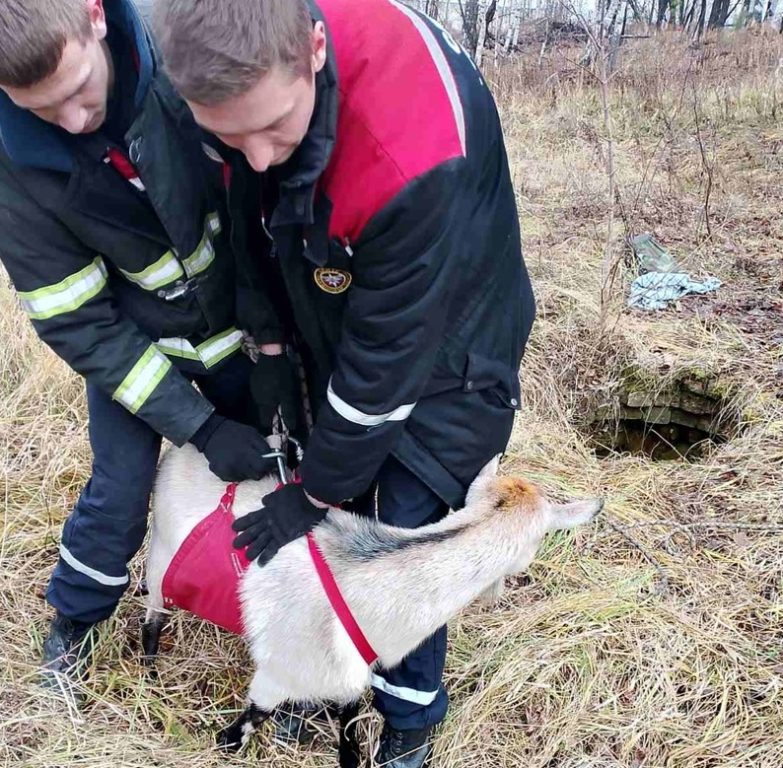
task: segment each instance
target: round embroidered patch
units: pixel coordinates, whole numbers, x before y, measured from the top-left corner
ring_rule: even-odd
[[[352,282],[352,275],[346,271],[330,268],[317,268],[314,272],[314,279],[318,287],[325,292],[332,294],[341,294],[349,288]]]

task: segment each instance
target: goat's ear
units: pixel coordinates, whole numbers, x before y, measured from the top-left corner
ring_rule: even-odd
[[[493,477],[498,474],[500,458],[501,454],[498,454],[489,461],[480,471],[476,479],[488,477]]]
[[[497,475],[499,464],[500,455],[499,454],[484,466],[471,484],[467,492],[465,504],[469,506],[475,503],[479,499],[485,497],[491,485],[493,480]]]
[[[604,506],[604,501],[600,499],[588,499],[575,501],[565,504],[552,504],[552,530],[571,529],[591,522]]]

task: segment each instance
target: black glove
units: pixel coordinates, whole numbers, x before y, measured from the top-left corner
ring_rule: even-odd
[[[262,428],[271,428],[278,406],[281,408],[282,415],[289,432],[293,433],[297,431],[299,410],[299,387],[290,361],[286,354],[272,355],[260,354],[258,361],[254,366],[250,376],[250,388]]]
[[[235,548],[248,547],[246,554],[249,561],[257,558],[260,566],[266,565],[277,553],[280,548],[309,532],[327,516],[328,508],[318,508],[309,501],[301,485],[296,482],[284,486],[263,498],[263,508],[236,519],[232,525],[233,530],[241,532],[232,543]]]
[[[252,427],[225,418],[213,413],[189,441],[208,458],[210,470],[222,480],[228,482],[237,482],[248,479],[258,480],[277,469],[277,461],[273,458],[264,458],[272,449],[258,431]]]

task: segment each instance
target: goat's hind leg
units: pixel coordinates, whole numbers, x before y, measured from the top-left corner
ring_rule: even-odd
[[[218,733],[217,740],[218,747],[226,751],[235,752],[242,748],[253,734],[271,715],[275,708],[285,700],[285,696],[276,696],[271,687],[265,684],[264,675],[257,670],[251,683],[248,696],[249,705],[232,724]]]
[[[359,768],[362,764],[361,750],[356,736],[357,726],[357,718],[359,711],[359,701],[341,707],[339,715],[340,732],[339,737],[339,768]]]
[[[220,731],[217,737],[217,744],[220,749],[231,752],[236,752],[244,746],[252,735],[271,715],[271,711],[263,710],[251,703],[230,726]]]
[[[144,665],[150,668],[154,666],[158,652],[161,633],[167,624],[169,619],[168,612],[161,611],[154,608],[148,608],[146,619],[142,627],[141,643],[142,647],[142,658]]]

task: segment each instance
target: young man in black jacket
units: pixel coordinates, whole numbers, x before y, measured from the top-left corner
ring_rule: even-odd
[[[58,560],[46,596],[57,611],[44,646],[45,677],[78,676],[88,657],[92,628],[111,614],[129,582],[127,564],[143,542],[147,512],[162,436],[180,446],[189,441],[206,455],[214,472],[226,480],[257,478],[274,467],[265,439],[251,423],[269,428],[276,397],[267,385],[269,401],[260,405],[270,419],[262,426],[250,404],[251,362],[239,352],[243,333],[236,327],[237,281],[234,254],[246,248],[247,232],[230,225],[226,194],[245,161],[220,155],[204,141],[204,136],[162,72],[146,24],[130,0],[2,0],[0,14],[0,256],[41,339],[86,380],[94,471],[64,527]],[[280,329],[262,295],[253,294],[257,340],[267,354],[252,374],[268,385],[280,372]]]
[[[473,62],[440,25],[396,0],[175,0],[157,0],[155,23],[167,70],[201,125],[231,147],[241,150],[265,183],[263,219],[268,238],[264,267],[283,286],[288,302],[291,335],[307,364],[315,417],[298,486],[287,486],[265,499],[265,508],[237,522],[239,544],[262,563],[323,518],[325,505],[351,499],[370,514],[377,489],[377,513],[384,522],[412,527],[432,522],[463,502],[468,485],[488,460],[505,449],[520,396],[518,368],[534,318],[533,295],[522,257],[517,212],[499,118],[491,95]],[[441,683],[446,644],[445,627],[395,669],[373,676],[377,705],[386,719],[378,761],[400,768],[421,765],[427,757],[430,728],[444,717],[448,699]]]

